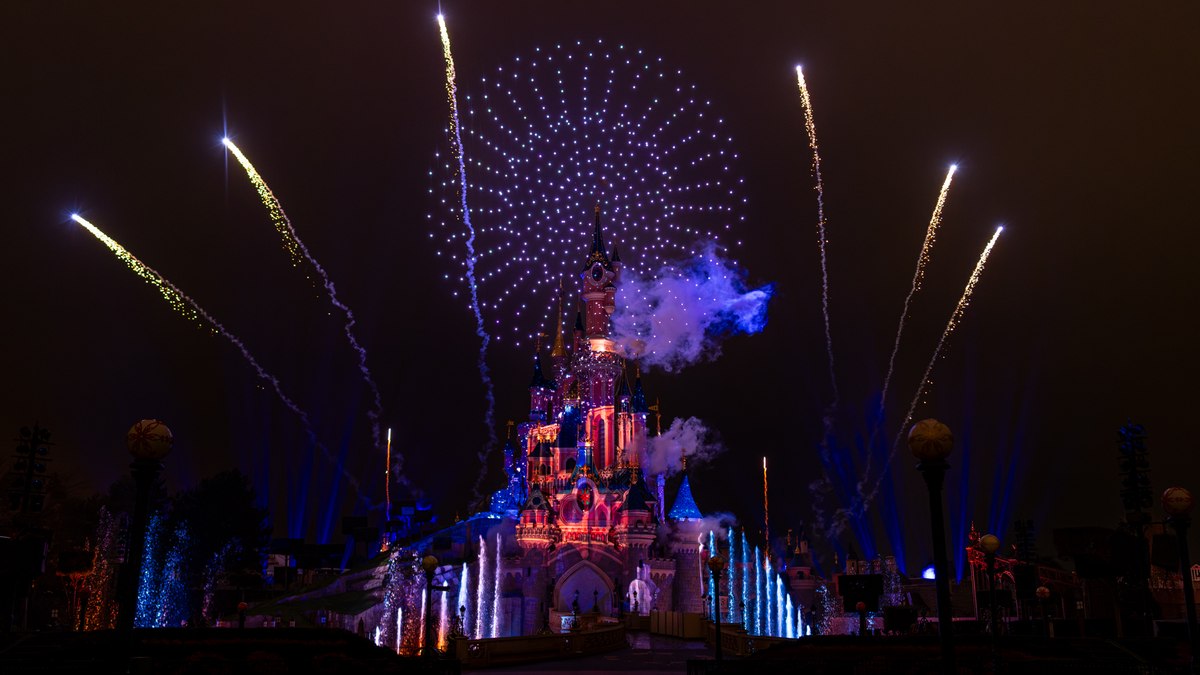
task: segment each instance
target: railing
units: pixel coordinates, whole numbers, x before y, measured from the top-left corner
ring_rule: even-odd
[[[748,656],[756,652],[781,643],[795,643],[796,639],[785,638],[781,637],[752,635],[746,632],[737,624],[722,624],[720,637],[723,651],[727,654],[738,656]],[[712,644],[715,626],[712,622],[706,622],[705,631],[705,639],[708,644]]]
[[[625,625],[620,624],[584,631],[517,637],[474,639],[459,638],[452,641],[451,650],[463,668],[482,668],[538,661],[563,659],[623,649],[628,647]]]

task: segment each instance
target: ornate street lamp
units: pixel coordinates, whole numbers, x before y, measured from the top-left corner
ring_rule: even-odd
[[[946,540],[943,507],[941,493],[945,474],[949,467],[946,458],[950,455],[953,445],[953,434],[947,426],[932,418],[915,423],[908,434],[908,444],[911,452],[918,461],[916,468],[921,472],[928,488],[937,598],[939,631],[944,671],[950,673],[955,672],[955,663],[953,641],[952,613],[949,586],[949,568],[945,545]]]
[[[150,492],[163,468],[161,461],[169,454],[173,444],[173,436],[167,426],[158,420],[149,419],[136,422],[127,433],[127,446],[133,458],[131,469],[135,484],[136,496],[129,533],[128,554],[120,572],[118,602],[118,629],[129,630],[133,628],[136,610],[138,588],[144,551],[145,533],[148,518]]]
[[[998,664],[998,645],[999,625],[995,590],[996,580],[995,566],[996,554],[1000,547],[1000,539],[993,534],[984,534],[978,541],[977,546],[984,553],[988,578],[989,606],[989,622],[991,630],[991,641],[993,662]]]
[[[1197,650],[1200,645],[1197,632],[1197,619],[1193,586],[1190,574],[1191,564],[1187,536],[1187,530],[1190,524],[1190,512],[1194,504],[1193,497],[1189,491],[1180,487],[1171,487],[1164,491],[1161,498],[1163,509],[1167,516],[1167,521],[1176,532],[1178,542],[1180,571],[1182,579],[1190,648],[1192,656],[1192,671],[1196,672],[1200,663]]]
[[[1043,585],[1038,587],[1034,592],[1041,606],[1042,610],[1044,637],[1051,638],[1050,622],[1049,618],[1047,601],[1051,592],[1049,588]]]
[[[713,617],[715,624],[715,661],[722,661],[721,618],[719,603],[720,594],[719,591],[719,580],[723,571],[726,566],[726,560],[719,553],[710,557],[707,562],[712,578],[714,591],[713,596]]]
[[[438,559],[432,555],[428,555],[421,559],[421,566],[424,572],[426,580],[426,595],[424,625],[424,636],[423,655],[428,658],[437,657],[438,651],[433,631],[432,617],[433,613],[433,592],[437,590],[444,591],[448,590],[449,586],[439,587],[433,585],[434,574],[439,565]]]

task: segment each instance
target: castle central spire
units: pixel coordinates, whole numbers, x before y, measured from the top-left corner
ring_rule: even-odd
[[[595,223],[592,248],[584,266],[581,276],[584,282],[582,297],[586,305],[586,322],[585,327],[586,337],[591,340],[607,340],[609,336],[609,318],[615,309],[615,291],[616,271],[604,245],[600,219],[601,210],[598,203],[595,210]]]

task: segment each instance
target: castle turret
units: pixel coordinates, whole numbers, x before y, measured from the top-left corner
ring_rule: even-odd
[[[553,410],[553,400],[556,388],[554,382],[545,377],[541,363],[539,350],[535,351],[533,371],[529,387],[530,393],[530,407],[529,420],[543,425],[549,421],[547,413]]]

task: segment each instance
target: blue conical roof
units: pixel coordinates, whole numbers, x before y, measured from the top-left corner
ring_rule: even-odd
[[[697,520],[703,517],[693,497],[688,478],[685,473],[682,481],[673,506],[667,516],[673,520]]]

